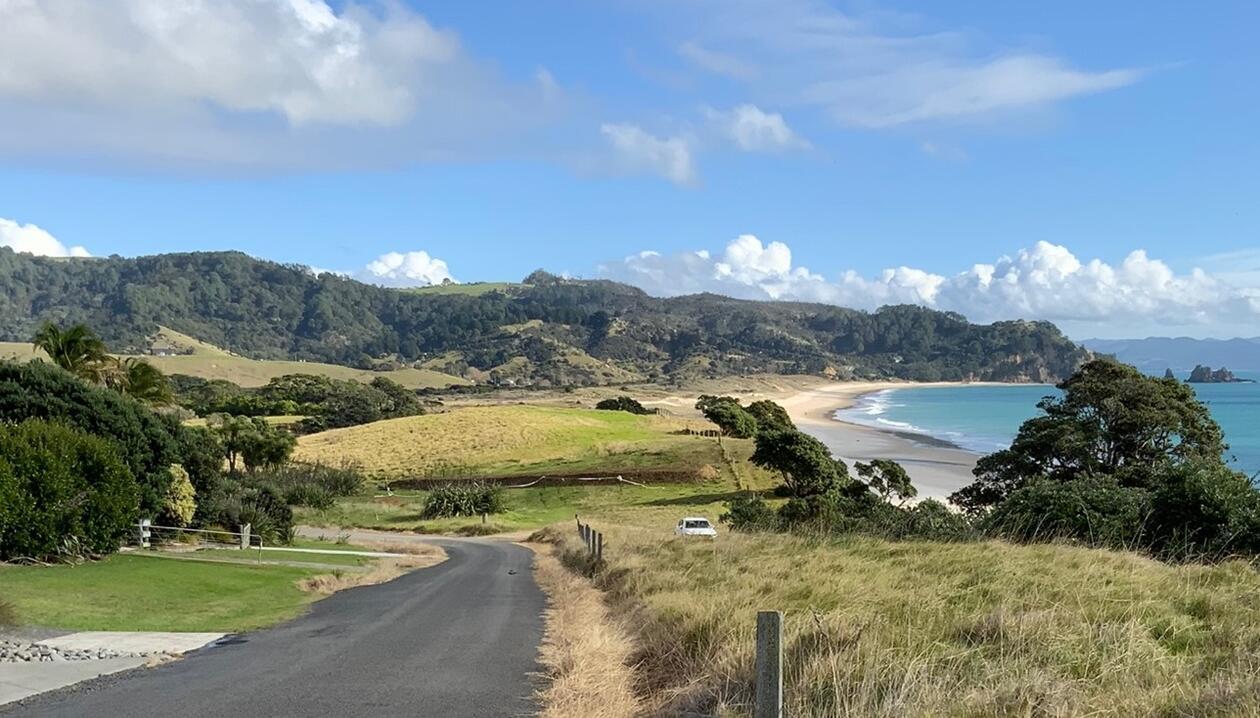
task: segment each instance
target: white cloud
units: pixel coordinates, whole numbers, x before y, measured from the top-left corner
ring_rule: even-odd
[[[768,113],[753,104],[743,104],[726,111],[720,111],[710,108],[706,110],[706,114],[719,133],[744,151],[771,151],[795,148],[805,148],[810,144],[795,134],[780,113]]]
[[[1043,53],[989,46],[975,35],[933,29],[921,18],[885,13],[865,15],[848,14],[821,0],[702,0],[683,13],[675,3],[656,3],[686,35],[681,55],[699,69],[745,81],[749,90],[781,107],[796,104],[818,107],[843,125],[865,128],[882,128],[915,123],[985,119],[1016,111],[1034,110],[1072,98],[1116,89],[1138,81],[1144,72],[1133,68],[1113,68],[1096,71],[1073,67],[1067,60]],[[762,69],[756,74],[733,72],[723,58],[739,58],[740,66]]]
[[[886,304],[911,303],[958,312],[981,323],[1016,318],[1052,320],[1070,329],[1134,334],[1146,327],[1177,325],[1240,332],[1260,319],[1260,285],[1240,286],[1198,269],[1179,275],[1166,264],[1137,249],[1116,266],[1095,259],[1083,262],[1065,247],[1042,241],[991,264],[978,264],[951,276],[905,266],[887,269],[872,278],[848,269],[831,279],[792,262],[790,247],[780,242],[763,243],[753,235],[743,235],[729,243],[720,256],[704,251],[667,256],[647,251],[601,267],[601,274],[634,284],[656,295],[674,295],[706,291],[744,298],[813,301],[871,310]]]
[[[41,256],[62,257],[91,257],[90,253],[82,246],[68,247],[48,232],[35,224],[20,224],[12,220],[0,218],[0,246],[8,247],[15,251]]]
[[[697,178],[690,143],[685,137],[677,136],[660,138],[648,133],[638,126],[630,123],[606,123],[601,126],[601,132],[615,149],[624,168],[636,171],[648,171],[664,177],[677,184],[684,185],[694,184]]]
[[[464,154],[533,126],[559,98],[558,87],[548,74],[514,86],[498,80],[493,70],[467,55],[455,32],[437,27],[402,2],[336,4],[325,0],[224,0],[185,2],[162,0],[61,0],[51,3],[28,0],[0,1],[0,128],[0,153],[139,157],[153,163],[323,166]]]
[[[707,71],[716,74],[740,80],[748,80],[755,79],[759,73],[757,68],[735,56],[714,52],[705,48],[694,40],[683,42],[678,49],[679,55]]]
[[[400,287],[427,286],[441,283],[445,280],[455,281],[445,261],[431,256],[425,251],[409,251],[404,253],[390,252],[382,255],[359,271],[348,275],[363,282],[387,286]]]

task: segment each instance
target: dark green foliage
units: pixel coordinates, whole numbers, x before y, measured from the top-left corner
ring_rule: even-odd
[[[759,496],[750,492],[739,496],[726,504],[726,512],[719,517],[720,521],[730,526],[733,530],[749,532],[754,531],[775,531],[780,527],[780,520],[774,510]]]
[[[209,428],[222,450],[231,474],[243,469],[251,472],[261,468],[272,468],[285,464],[296,445],[296,437],[283,429],[272,426],[262,418],[218,415],[210,417]]]
[[[134,478],[112,443],[70,427],[40,420],[28,420],[15,425],[0,425],[0,560],[27,558],[41,560],[60,557],[112,553],[117,547],[137,519],[138,489]]]
[[[191,482],[199,495],[208,494],[222,476],[224,460],[224,449],[210,429],[199,427],[179,426],[176,438],[181,465],[188,474]]]
[[[517,355],[532,361],[532,378],[557,384],[592,383],[599,376],[562,360],[576,349],[645,376],[693,372],[695,356],[705,358],[703,373],[716,376],[756,372],[816,373],[846,365],[857,375],[928,379],[1053,380],[1070,374],[1087,356],[1048,323],[1016,321],[974,326],[955,314],[913,306],[893,306],[866,312],[819,304],[750,302],[709,295],[658,299],[619,283],[555,278],[476,295],[399,292],[327,274],[317,277],[303,268],[256,260],[239,253],[198,253],[67,261],[21,254],[0,247],[0,338],[27,341],[44,319],[87,323],[120,351],[143,351],[159,323],[216,345],[257,358],[302,358],[353,365],[369,358],[393,356],[408,361],[456,350],[468,367],[488,371]],[[501,327],[533,320],[544,322],[539,330],[503,333]]]
[[[460,481],[436,487],[428,493],[421,518],[429,519],[501,513],[506,505],[504,491],[500,486],[477,481]]]
[[[32,340],[35,347],[46,353],[54,364],[80,378],[94,382],[101,382],[104,377],[104,370],[110,359],[104,342],[88,327],[82,324],[73,325],[63,329],[53,322],[47,321],[42,324]]]
[[[898,538],[910,538],[943,541],[959,541],[977,538],[977,532],[970,518],[951,509],[941,502],[931,499],[926,499],[911,507],[900,510],[902,520],[900,526]]]
[[[745,409],[757,422],[758,431],[785,430],[792,430],[796,428],[786,410],[778,404],[769,400],[761,400],[750,403]]]
[[[293,513],[280,489],[272,485],[227,478],[209,496],[201,497],[197,509],[196,522],[201,525],[218,526],[229,531],[237,531],[245,523],[251,524],[251,534],[261,537],[267,543],[285,542],[292,533],[293,523]]]
[[[875,459],[868,463],[856,462],[855,468],[859,476],[876,493],[887,502],[895,497],[901,503],[916,496],[917,492],[904,468],[894,461],[883,459]]]
[[[22,364],[0,360],[0,417],[13,422],[36,418],[60,422],[108,440],[114,444],[139,485],[139,506],[142,514],[152,516],[159,512],[170,480],[169,465],[184,462],[179,453],[179,422],[170,417],[160,416],[118,393],[92,385],[51,364],[37,361]]]
[[[1170,467],[1159,478],[1150,496],[1149,543],[1156,552],[1173,558],[1194,557],[1219,558],[1238,553],[1254,555],[1260,552],[1260,494],[1245,475],[1231,470],[1217,462],[1197,462]]]
[[[356,495],[365,484],[366,479],[358,468],[348,465],[337,467],[314,463],[295,462],[256,471],[245,480],[251,485],[270,485],[279,490],[285,498],[286,503],[293,506],[307,506],[318,509],[329,508],[336,497]]]
[[[989,534],[1017,541],[1043,541],[1061,539],[1076,539],[1094,545],[1118,548],[1133,548],[1146,545],[1146,522],[1151,510],[1149,493],[1143,489],[1124,487],[1108,476],[1060,481],[1044,479],[1034,481],[1014,491],[981,521],[981,528]]]
[[[758,424],[756,418],[738,403],[737,399],[727,396],[721,396],[701,395],[694,406],[702,412],[706,419],[717,425],[724,434],[737,438],[750,438],[756,435],[758,430]]]
[[[837,493],[846,485],[852,482],[848,474],[847,466],[841,461],[834,459],[825,445],[814,437],[799,431],[767,431],[758,435],[751,461],[761,467],[780,472],[790,495],[798,498]]]
[[[640,402],[628,396],[619,396],[615,398],[604,399],[597,403],[595,407],[597,410],[618,411],[623,411],[634,414],[641,415],[653,414],[653,411],[644,407]]]
[[[1155,475],[1188,461],[1219,461],[1224,448],[1222,431],[1188,386],[1175,380],[1151,378],[1128,366],[1106,359],[1092,360],[1059,387],[1065,392],[1061,398],[1045,398],[1038,404],[1045,414],[1025,421],[1010,448],[982,458],[975,469],[976,482],[950,496],[953,502],[973,512],[995,505],[1018,488],[1037,478],[1068,481],[1089,476],[1112,475],[1121,485],[1150,488]]]

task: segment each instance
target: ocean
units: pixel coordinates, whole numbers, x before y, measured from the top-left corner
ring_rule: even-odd
[[[1013,439],[1021,423],[1039,413],[1035,405],[1043,396],[1059,394],[1052,385],[1023,385],[979,386],[913,387],[885,390],[863,396],[851,407],[837,412],[837,419],[879,428],[927,435],[950,442],[967,450],[985,454],[1005,448]],[[1227,455],[1233,466],[1251,476],[1260,471],[1260,383],[1197,384],[1192,387],[1221,426],[1230,449]],[[1260,379],[1260,372],[1237,372],[1239,378]]]

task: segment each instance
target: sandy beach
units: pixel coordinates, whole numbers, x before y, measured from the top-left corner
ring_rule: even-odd
[[[804,390],[779,400],[801,430],[813,435],[828,446],[833,454],[849,463],[881,458],[897,461],[905,468],[922,498],[944,499],[953,492],[974,480],[971,472],[979,456],[934,438],[911,433],[872,428],[833,419],[834,411],[852,406],[861,395],[885,389],[914,386],[959,386],[953,383],[845,382],[824,385]]]

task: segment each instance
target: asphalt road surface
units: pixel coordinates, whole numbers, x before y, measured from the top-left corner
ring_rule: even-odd
[[[133,671],[38,697],[2,716],[101,717],[381,716],[485,717],[530,715],[535,709],[532,678],[543,627],[544,597],[532,578],[532,556],[529,549],[503,542],[475,540],[433,540],[447,552],[449,560],[380,585],[346,590],[314,604],[307,615],[273,628],[240,635],[161,667]],[[188,596],[188,610],[196,611],[196,596]]]

